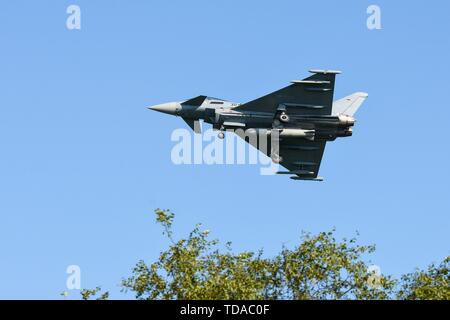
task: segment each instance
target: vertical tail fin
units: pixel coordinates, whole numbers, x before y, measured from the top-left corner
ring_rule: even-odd
[[[350,116],[353,116],[357,111],[363,103],[368,96],[368,94],[363,92],[357,92],[353,94],[336,101],[333,103],[332,114],[334,115],[338,115],[342,114]]]

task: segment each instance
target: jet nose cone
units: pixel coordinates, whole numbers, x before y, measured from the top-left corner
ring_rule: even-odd
[[[160,104],[149,107],[148,108],[152,110],[168,114],[173,115],[175,115],[177,111],[178,107],[178,103],[172,102],[173,103],[168,103]]]

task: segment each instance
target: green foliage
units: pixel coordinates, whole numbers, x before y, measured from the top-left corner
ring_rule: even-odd
[[[173,241],[171,228],[173,215],[170,211],[156,210],[157,221],[163,225],[166,234],[173,243],[168,250],[161,253],[158,261],[148,265],[143,261],[138,262],[133,271],[133,275],[122,283],[124,288],[134,292],[137,299],[260,299],[264,297],[263,292],[267,282],[271,282],[271,261],[261,257],[262,253],[244,252],[236,255],[231,252],[231,248],[227,246],[225,253],[221,253],[218,248],[218,240],[208,240],[209,232],[200,230],[201,225],[197,225],[187,238],[177,241]]]
[[[280,269],[281,287],[284,293],[276,298],[299,299],[387,299],[391,294],[395,283],[391,278],[380,275],[375,283],[370,281],[372,274],[368,272],[369,266],[363,261],[362,257],[375,251],[375,246],[362,246],[356,244],[356,239],[344,239],[340,242],[334,239],[334,230],[327,233],[323,232],[315,236],[303,235],[300,245],[291,250],[284,248],[281,253],[276,259]]]
[[[107,300],[109,297],[109,292],[107,292],[101,293],[101,287],[97,287],[94,289],[82,289],[80,292],[81,296],[83,300],[88,300],[92,298],[95,298],[99,293],[100,295],[95,299],[98,300]]]
[[[156,261],[150,264],[140,261],[135,266],[130,277],[122,280],[123,291],[132,292],[137,299],[184,299],[188,300],[209,299],[363,299],[450,299],[449,272],[450,256],[438,265],[432,264],[427,270],[419,271],[402,276],[400,281],[369,271],[369,265],[364,259],[376,250],[374,246],[358,245],[356,238],[336,240],[334,230],[313,235],[305,233],[301,235],[299,244],[293,248],[283,247],[280,253],[271,258],[265,257],[262,251],[234,253],[231,247],[231,242],[222,247],[218,240],[210,239],[208,230],[202,230],[199,223],[185,239],[174,240],[172,229],[174,214],[168,210],[155,209],[157,223],[161,224],[169,241],[169,248],[161,253]],[[108,292],[101,294],[101,287],[90,290],[86,289],[81,291],[82,299],[87,300],[96,297],[101,300],[110,297]]]
[[[362,261],[362,255],[373,252],[374,246],[358,246],[355,239],[336,242],[333,231],[315,236],[304,234],[300,245],[292,249],[284,248],[280,254],[273,258],[265,258],[262,251],[252,252],[233,253],[229,242],[221,252],[218,240],[209,240],[209,231],[202,231],[200,225],[196,226],[186,239],[174,241],[172,237],[172,226],[174,214],[169,211],[156,209],[156,219],[164,228],[164,232],[172,243],[167,251],[162,252],[157,261],[149,265],[141,260],[134,268],[131,276],[122,282],[123,288],[134,293],[137,299],[347,299],[351,298],[364,299],[387,299],[391,293],[394,283],[390,278],[381,276],[376,287],[369,282],[368,265]]]
[[[400,299],[417,300],[450,300],[450,255],[438,265],[432,264],[425,270],[419,270],[413,273],[407,274],[402,277],[402,286],[398,293],[397,297]]]

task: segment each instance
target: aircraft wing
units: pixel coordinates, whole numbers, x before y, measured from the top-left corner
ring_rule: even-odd
[[[280,165],[289,170],[280,172],[278,174],[294,174],[293,179],[300,180],[323,180],[318,175],[326,143],[325,141],[310,141],[302,139],[283,139],[279,144],[279,153],[281,160]]]
[[[272,113],[275,114],[280,107],[287,109],[289,114],[316,115],[330,115],[332,111],[335,77],[340,71],[314,70],[310,70],[313,75],[302,80],[294,80],[291,85],[254,100],[241,105],[235,108],[236,111],[248,111]]]
[[[287,169],[287,171],[278,172],[278,174],[288,174],[293,175],[292,179],[299,180],[314,180],[319,181],[324,180],[318,176],[322,158],[325,149],[326,141],[313,141],[297,138],[282,138],[278,144],[278,153],[281,166]],[[271,139],[270,135],[266,135],[266,141],[256,141],[261,139],[261,135],[258,135],[259,139],[249,139],[237,134],[247,142],[270,157],[272,152]]]

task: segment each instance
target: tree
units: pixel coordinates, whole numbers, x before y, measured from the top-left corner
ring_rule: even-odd
[[[125,279],[122,284],[125,290],[133,292],[138,299],[347,299],[351,298],[364,299],[388,299],[395,282],[388,277],[380,276],[376,286],[368,281],[371,275],[368,271],[368,265],[362,260],[362,256],[374,251],[374,246],[358,246],[355,239],[336,241],[333,231],[315,236],[303,233],[301,244],[293,249],[284,248],[280,254],[273,258],[265,258],[262,251],[252,252],[233,253],[230,242],[225,245],[224,253],[220,250],[219,241],[209,239],[209,231],[201,231],[201,226],[197,225],[187,238],[175,241],[173,237],[172,228],[174,214],[169,211],[156,209],[156,219],[164,228],[164,232],[171,244],[168,250],[161,253],[157,261],[149,265],[142,261],[138,262],[129,278]]]
[[[135,266],[130,277],[122,280],[123,291],[132,292],[137,299],[184,299],[188,300],[205,299],[360,299],[450,299],[449,272],[450,256],[441,263],[430,265],[427,270],[418,271],[402,276],[400,280],[371,271],[365,258],[375,251],[375,246],[357,245],[357,238],[336,240],[334,230],[313,235],[306,233],[302,234],[298,245],[291,248],[283,247],[280,253],[271,258],[265,256],[263,251],[234,253],[230,243],[221,246],[218,240],[210,239],[208,230],[202,230],[201,225],[197,224],[185,239],[175,240],[172,229],[174,214],[168,210],[155,209],[156,221],[163,226],[163,234],[169,239],[169,248],[165,251],[161,252],[157,261],[149,264],[141,260]],[[108,299],[109,292],[102,293],[100,287],[90,290],[81,290],[82,299]]]
[[[230,242],[226,246],[224,254],[218,248],[218,240],[208,240],[209,231],[205,230],[203,232],[198,224],[187,238],[175,241],[172,234],[172,225],[174,216],[170,211],[156,210],[157,220],[164,228],[164,233],[172,243],[169,249],[160,254],[158,261],[148,265],[143,261],[138,262],[133,271],[132,276],[122,282],[125,290],[133,291],[138,299],[261,299],[267,297],[264,291],[273,281],[272,273],[273,263],[268,259],[262,258],[262,253],[245,252],[237,254],[232,254]]]
[[[109,297],[109,292],[107,292],[101,293],[101,287],[97,287],[93,289],[82,289],[80,292],[81,296],[83,300],[88,300],[92,298],[96,297],[96,300],[107,300]]]
[[[315,236],[303,234],[301,244],[291,250],[285,248],[276,259],[280,271],[281,287],[282,295],[276,298],[293,299],[388,299],[392,293],[395,283],[390,277],[371,273],[368,264],[363,261],[362,257],[375,251],[375,247],[358,245],[355,238],[348,240],[344,239],[339,242],[335,239],[334,230],[327,233],[323,232]]]
[[[443,260],[439,265],[432,264],[425,270],[419,270],[402,276],[402,285],[397,296],[399,299],[418,300],[429,300],[433,299],[438,300],[450,300],[450,256]]]

